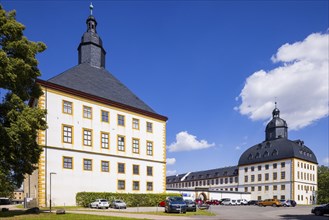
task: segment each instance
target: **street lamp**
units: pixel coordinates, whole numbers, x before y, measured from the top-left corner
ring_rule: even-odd
[[[51,197],[51,188],[52,184],[51,183],[51,179],[53,174],[56,175],[56,173],[54,172],[50,172],[50,213],[51,211],[52,202]]]

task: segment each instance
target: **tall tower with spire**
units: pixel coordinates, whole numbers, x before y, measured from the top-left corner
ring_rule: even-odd
[[[97,22],[95,18],[92,14],[93,10],[93,6],[91,3],[90,8],[90,14],[86,21],[87,26],[87,30],[86,31],[83,35],[81,39],[81,43],[79,44],[78,51],[79,54],[78,59],[79,64],[86,63],[87,63],[94,67],[105,68],[105,58],[106,52],[103,47],[103,44],[101,39],[97,33],[96,26],[97,28]]]
[[[275,107],[272,113],[272,120],[267,124],[265,132],[266,134],[266,141],[274,140],[276,139],[283,138],[287,139],[288,137],[287,129],[288,129],[286,121],[280,118],[280,111],[277,107],[277,103],[275,101]]]

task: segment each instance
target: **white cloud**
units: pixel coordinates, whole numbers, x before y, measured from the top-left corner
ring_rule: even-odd
[[[240,150],[242,148],[240,146],[236,146],[235,148],[236,150]]]
[[[168,146],[167,147],[169,151],[169,152],[186,151],[196,150],[208,148],[216,145],[215,144],[215,143],[210,144],[205,140],[197,140],[197,137],[188,133],[187,131],[182,131],[176,135],[176,141],[171,144]]]
[[[166,175],[166,176],[170,176],[178,174],[177,173],[177,171],[175,170],[167,170]]]
[[[243,115],[247,115],[251,120],[268,120],[274,107],[274,101],[276,96],[281,113],[280,117],[286,120],[290,129],[297,130],[311,124],[317,120],[328,116],[329,90],[328,86],[329,76],[328,72],[329,52],[329,48],[328,44],[329,38],[329,34],[314,33],[310,35],[302,41],[291,44],[285,44],[279,48],[276,54],[272,56],[272,61],[281,65],[269,71],[259,70],[247,78],[244,87],[239,95],[240,105],[234,108]]]
[[[175,158],[168,158],[166,159],[167,165],[171,165],[175,164],[176,160]]]
[[[323,162],[324,165],[329,166],[329,157],[325,157],[327,158],[324,158],[322,162]]]

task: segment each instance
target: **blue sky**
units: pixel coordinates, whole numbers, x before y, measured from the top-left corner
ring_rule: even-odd
[[[276,97],[282,118],[288,122],[290,140],[302,139],[316,154],[319,164],[329,165],[328,110],[329,94],[328,45],[329,39],[328,32],[329,9],[328,1],[162,1],[126,1],[93,1],[94,13],[98,23],[97,30],[102,39],[106,52],[106,68],[158,113],[168,117],[167,130],[168,159],[167,172],[173,174],[237,165],[240,156],[246,149],[265,140],[265,125],[270,119]],[[89,14],[89,1],[27,1],[12,1],[0,1],[6,10],[17,9],[17,20],[26,26],[25,34],[31,41],[43,41],[49,48],[38,56],[42,79],[48,79],[76,65],[78,61],[77,49],[82,35],[86,29],[85,21]]]

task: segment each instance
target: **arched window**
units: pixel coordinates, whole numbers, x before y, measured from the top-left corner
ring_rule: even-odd
[[[252,158],[252,154],[250,153],[248,157],[248,160],[251,160]]]
[[[267,151],[265,151],[263,155],[263,157],[268,157],[269,156],[269,152]]]
[[[273,149],[272,156],[274,156],[278,155],[278,151],[275,149],[274,151]]]
[[[255,157],[256,158],[260,158],[260,154],[258,152]]]

